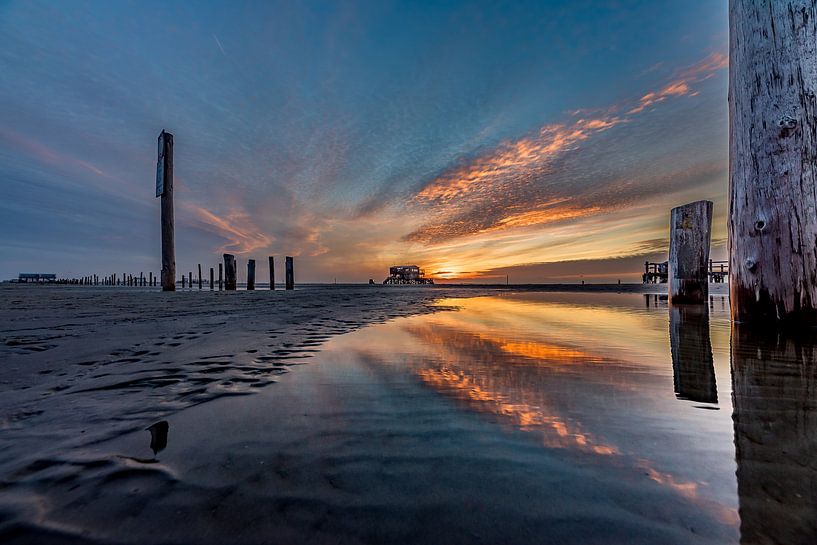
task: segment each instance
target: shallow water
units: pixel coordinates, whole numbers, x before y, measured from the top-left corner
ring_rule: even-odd
[[[9,542],[70,542],[77,539],[129,543],[618,543],[773,543],[817,543],[817,359],[813,339],[759,336],[739,329],[730,334],[727,299],[714,297],[706,313],[694,308],[669,308],[658,297],[632,294],[508,293],[494,296],[440,301],[440,307],[457,306],[459,310],[398,319],[330,339],[314,358],[253,396],[217,400],[179,412],[157,428],[70,450],[59,460],[34,465],[5,482],[5,506],[0,513],[12,521],[0,535]]]

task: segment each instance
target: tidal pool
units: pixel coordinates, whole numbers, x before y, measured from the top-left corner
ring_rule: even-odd
[[[83,448],[74,458],[85,465],[80,477],[27,493],[40,498],[26,528],[69,542],[75,539],[123,543],[498,543],[621,544],[817,543],[817,359],[813,337],[789,337],[730,329],[727,299],[714,296],[707,308],[673,307],[651,294],[507,293],[495,296],[440,301],[441,312],[398,319],[333,338],[316,355],[256,395],[216,400],[178,413],[156,428]],[[35,534],[23,532],[10,536],[22,542]]]

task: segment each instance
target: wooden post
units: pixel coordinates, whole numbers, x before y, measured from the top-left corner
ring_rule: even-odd
[[[739,322],[770,322],[788,320],[801,325],[817,325],[817,192],[817,100],[817,19],[814,0],[731,0],[729,10],[730,29],[729,98],[730,126],[730,205],[729,236],[730,254],[729,277],[732,320]]]
[[[176,274],[175,259],[173,184],[173,135],[163,130],[159,137],[159,158],[157,164],[157,186],[156,196],[161,198],[161,215],[162,267],[161,275],[163,291],[175,291]]]
[[[188,275],[189,281],[189,288],[191,289],[193,288],[192,275],[192,271],[189,271],[189,277]]]
[[[247,267],[247,290],[255,290],[255,259],[249,259]]]
[[[669,298],[671,303],[684,303],[705,304],[708,298],[708,271],[713,203],[709,201],[698,201],[671,209],[669,265]]]
[[[285,256],[285,290],[294,290],[294,267],[293,258],[289,256]]]
[[[270,290],[274,292],[275,286],[274,263],[274,257],[269,255],[268,259],[269,265],[269,278]]]
[[[153,284],[153,275],[152,271],[150,272],[149,273],[149,284],[152,288]]]
[[[214,289],[214,271],[213,267],[210,267],[209,287],[211,291]]]
[[[200,291],[202,288],[202,277],[201,264],[198,264],[198,287]]]
[[[236,265],[235,256],[228,254],[223,254],[225,278],[225,290],[236,290]]]
[[[223,276],[222,271],[223,267],[222,263],[219,263],[218,268],[219,268],[218,281],[218,286],[220,292],[222,290],[223,282]]]
[[[185,287],[185,282],[186,280],[184,275],[182,275],[181,278],[182,289],[186,288]]]

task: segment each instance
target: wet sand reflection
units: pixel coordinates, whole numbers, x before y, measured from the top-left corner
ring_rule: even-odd
[[[817,543],[817,347],[815,334],[800,335],[767,334],[736,325],[732,335],[733,413],[741,526],[741,543],[745,545],[765,544],[798,545]]]
[[[703,305],[674,305],[669,308],[670,320],[670,340],[675,393],[679,399],[713,404],[717,404],[718,400],[712,349],[709,330],[710,326],[708,310]]]

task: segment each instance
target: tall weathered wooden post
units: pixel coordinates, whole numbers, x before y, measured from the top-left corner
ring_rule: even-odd
[[[255,290],[255,260],[249,258],[247,268],[247,285],[246,290]]]
[[[236,290],[236,263],[235,256],[231,254],[223,254],[225,278],[225,290]]]
[[[175,261],[173,182],[173,135],[163,130],[160,134],[158,140],[158,156],[156,178],[156,197],[161,197],[161,227],[162,261],[161,279],[163,291],[175,291],[176,274]]]
[[[814,0],[731,0],[729,9],[730,27],[729,111],[730,115],[730,209],[729,232],[730,260],[729,277],[732,320],[740,322],[766,322],[794,320],[804,324],[817,324],[817,191],[817,98],[817,19]]]
[[[708,271],[713,205],[712,201],[698,201],[671,209],[670,225],[669,280],[670,303],[685,303],[704,304],[708,298]]]
[[[293,257],[286,256],[285,261],[285,290],[294,290],[294,268]]]
[[[275,286],[274,263],[274,259],[273,255],[268,257],[269,267],[269,280],[270,290],[274,292]]]

